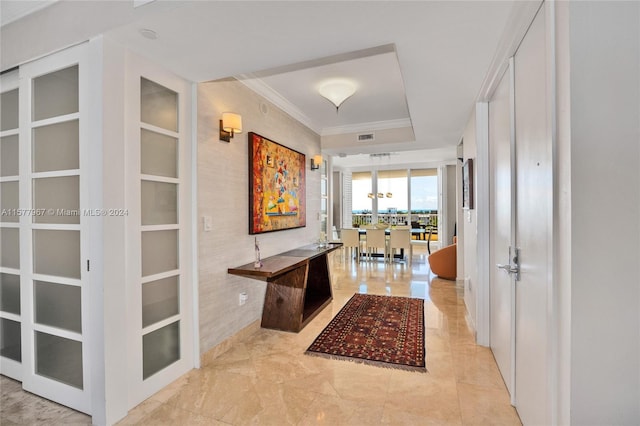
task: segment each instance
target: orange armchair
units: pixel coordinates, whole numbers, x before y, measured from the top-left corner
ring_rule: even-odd
[[[456,279],[457,271],[457,244],[453,244],[448,246],[434,252],[428,257],[428,259],[432,272],[443,279],[454,280]]]

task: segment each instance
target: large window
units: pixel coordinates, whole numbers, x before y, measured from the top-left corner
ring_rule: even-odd
[[[371,223],[372,203],[373,199],[371,198],[372,192],[372,172],[354,172],[352,175],[352,226],[358,226]]]
[[[372,172],[354,172],[352,175],[352,209],[353,213],[371,213],[372,207],[372,198],[368,195],[372,193]]]
[[[418,222],[422,225],[426,225],[437,226],[438,196],[438,182],[437,169],[411,169],[411,222]]]
[[[377,208],[379,214],[404,214],[408,213],[408,200],[407,169],[403,170],[381,170],[377,172],[378,178],[377,192],[378,204]]]
[[[437,169],[411,169],[411,207],[412,213],[419,213],[433,211],[437,211],[438,207],[438,184]]]
[[[438,169],[402,169],[400,170],[382,170],[362,172],[353,172],[352,177],[352,226],[359,226],[365,224],[383,222],[393,225],[400,224],[413,224],[437,226],[438,202]]]

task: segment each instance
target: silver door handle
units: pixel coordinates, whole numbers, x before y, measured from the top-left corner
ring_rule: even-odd
[[[517,265],[513,266],[508,264],[507,265],[501,264],[496,264],[496,268],[504,270],[511,274],[512,273],[519,273],[519,268]]]
[[[505,271],[510,274],[515,274],[515,280],[520,282],[520,249],[517,248],[513,249],[509,246],[509,254],[512,264],[496,264],[496,267]]]

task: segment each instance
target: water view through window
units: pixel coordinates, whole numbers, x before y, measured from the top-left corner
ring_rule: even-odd
[[[377,213],[378,222],[396,224],[425,221],[425,215],[437,213],[438,209],[438,182],[437,169],[405,169],[403,170],[382,170],[375,172],[353,172],[352,177],[352,203],[353,225],[357,226],[372,222],[374,209]]]

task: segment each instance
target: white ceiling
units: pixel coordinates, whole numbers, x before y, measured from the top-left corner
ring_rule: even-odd
[[[341,133],[363,123],[390,123],[394,127],[401,125],[410,126],[410,119],[402,76],[394,45],[387,45],[297,64],[238,76],[244,83],[269,97],[281,97],[282,106],[289,110],[297,109],[297,117],[308,126],[320,134],[330,134]],[[318,87],[321,82],[337,78],[344,78],[356,83],[356,93],[341,105],[338,112],[333,104],[319,95]]]
[[[29,0],[15,1],[0,0],[0,26],[3,26],[35,12],[52,4],[57,0]]]
[[[60,2],[38,12],[41,22],[56,20],[56,11],[73,14],[81,29],[69,28],[61,18],[55,39],[64,39],[64,31],[69,32],[68,45],[76,37],[89,38],[93,28],[187,79],[199,82],[235,76],[323,136],[323,151],[330,154],[448,149],[452,158],[484,79],[491,65],[513,7],[519,6],[517,1],[158,1],[133,9],[134,1],[125,7],[122,2]],[[316,86],[323,78],[347,76],[358,82],[358,92],[341,106],[338,115],[330,103],[317,94]],[[376,128],[379,136],[371,145],[356,141],[354,134]],[[151,41],[140,34],[142,28],[157,32],[157,39]]]

